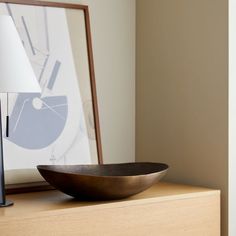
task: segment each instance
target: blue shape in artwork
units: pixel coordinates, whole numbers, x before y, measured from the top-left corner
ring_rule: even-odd
[[[54,66],[53,69],[52,74],[51,74],[49,82],[47,88],[48,86],[48,89],[52,90],[58,74],[61,64],[61,63],[62,62],[56,61]]]
[[[68,114],[68,102],[66,96],[40,97],[40,94],[28,94],[19,94],[14,107],[12,113],[10,117],[10,134],[8,140],[12,142],[21,147],[29,149],[41,149],[46,147],[55,141],[60,135],[64,129]],[[35,99],[40,106],[38,107],[34,105]]]

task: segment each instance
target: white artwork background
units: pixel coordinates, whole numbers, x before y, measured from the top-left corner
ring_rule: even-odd
[[[49,164],[84,164],[91,163],[91,156],[87,131],[82,106],[79,87],[73,57],[65,10],[60,8],[40,7],[11,4],[1,4],[0,5],[0,14],[11,15],[14,21],[41,87],[42,89],[42,94],[14,94],[10,95],[9,111],[10,115],[10,139],[4,138],[4,164],[6,170],[29,169],[35,169],[36,165]],[[6,97],[2,96],[4,113],[6,110]],[[49,135],[52,139],[48,140]],[[31,134],[32,130],[36,132]]]

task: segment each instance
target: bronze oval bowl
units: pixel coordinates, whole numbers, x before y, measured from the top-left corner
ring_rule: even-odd
[[[67,194],[76,198],[88,200],[112,200],[125,198],[134,195],[143,191],[159,181],[165,174],[168,168],[168,165],[160,163],[126,163],[122,164],[115,164],[93,165],[43,165],[37,166],[40,173],[49,184],[66,194]]]

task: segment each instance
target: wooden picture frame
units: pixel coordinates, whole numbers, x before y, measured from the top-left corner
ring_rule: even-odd
[[[7,11],[6,13],[9,15],[13,14],[9,6],[15,7],[15,12],[17,12],[18,7],[22,12],[24,9],[30,14],[35,11],[38,15],[38,8],[50,11],[56,16],[57,12],[61,12],[63,11],[67,18],[67,22],[70,17],[70,13],[73,18],[77,13],[75,12],[81,12],[77,14],[83,14],[83,17],[80,17],[81,21],[84,21],[84,35],[86,43],[86,58],[83,58],[83,61],[87,60],[88,65],[85,70],[89,77],[89,90],[88,88],[88,84],[86,81],[87,87],[86,93],[91,95],[91,101],[92,117],[94,128],[95,129],[90,132],[94,132],[94,141],[96,146],[97,164],[103,164],[102,153],[101,136],[100,132],[98,110],[96,87],[95,78],[93,55],[91,35],[90,21],[89,12],[88,6],[84,5],[53,2],[38,1],[24,0],[0,0],[0,14],[2,14],[1,10],[4,3],[6,9],[2,11]],[[26,192],[33,191],[44,190],[51,187],[44,181],[30,181],[30,177],[28,182],[18,183],[7,183],[6,188],[7,194],[11,193]],[[75,68],[79,64],[83,64],[81,58],[79,63],[77,63],[76,55],[82,55],[77,48],[76,44],[74,40],[70,38],[71,45],[74,43],[75,48],[71,47],[74,60]],[[6,148],[10,149],[8,140],[5,140],[6,136],[4,139],[4,152],[9,152]],[[5,163],[7,158],[11,158],[12,154],[7,153],[7,156],[5,153]],[[83,79],[82,76],[78,79],[79,89],[81,91],[80,82]],[[84,107],[82,116],[86,116]],[[29,32],[26,31],[26,36],[29,36]],[[81,39],[82,38],[82,34],[77,38]],[[73,24],[77,24],[77,22],[73,20]],[[81,100],[83,100],[83,95],[81,95]],[[89,132],[86,125],[87,134]],[[21,42],[25,43],[24,38]],[[32,155],[33,150],[30,150]],[[68,22],[64,25],[68,24],[69,28],[69,24]],[[71,37],[71,33],[68,35]],[[45,164],[44,162],[39,164]],[[11,171],[13,174],[14,170]],[[80,42],[78,40],[78,45]],[[56,68],[54,66],[53,70]],[[79,76],[76,74],[77,78]],[[91,123],[91,116],[90,121]],[[11,131],[10,134],[11,137]],[[6,175],[7,178],[7,172]]]

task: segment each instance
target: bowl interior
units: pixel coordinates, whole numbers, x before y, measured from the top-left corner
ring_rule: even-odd
[[[83,175],[94,176],[128,176],[145,175],[149,174],[163,171],[167,169],[168,169],[168,165],[160,163],[125,163],[123,164],[116,164],[94,165],[50,165],[38,166],[39,171],[40,170],[44,170],[63,173],[67,173]]]

